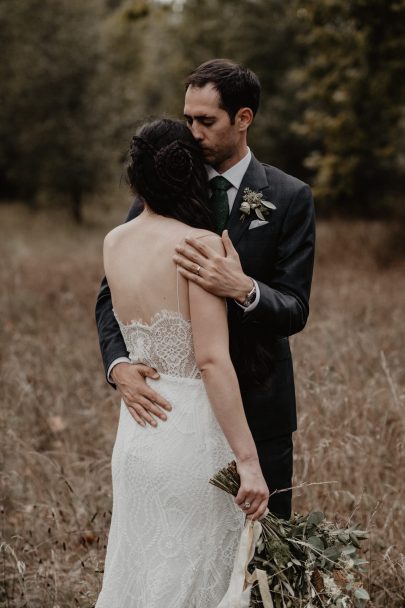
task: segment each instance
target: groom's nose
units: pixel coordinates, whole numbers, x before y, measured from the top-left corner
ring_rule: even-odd
[[[194,138],[195,139],[200,142],[203,140],[204,136],[200,125],[198,125],[197,121],[194,121],[192,125],[190,127],[192,134]]]

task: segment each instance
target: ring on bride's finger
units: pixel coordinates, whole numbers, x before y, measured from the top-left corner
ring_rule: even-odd
[[[195,271],[195,274],[199,276],[200,276],[200,273],[201,267],[202,266],[198,265]]]
[[[251,503],[249,501],[245,501],[244,506],[245,509],[249,509],[251,507]]]

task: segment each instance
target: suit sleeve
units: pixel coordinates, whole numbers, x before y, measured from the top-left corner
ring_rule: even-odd
[[[108,380],[107,374],[112,362],[118,358],[123,357],[128,357],[128,352],[118,324],[113,314],[111,292],[105,276],[102,280],[96,303],[95,311],[95,315],[99,339],[100,348],[107,380]],[[141,211],[141,207],[138,200],[136,200],[131,208],[125,221],[129,221],[138,215]],[[114,388],[116,386],[110,382]]]
[[[264,324],[271,332],[278,336],[289,336],[302,330],[306,323],[309,312],[309,299],[313,272],[315,241],[315,219],[313,199],[309,186],[305,184],[298,191],[288,207],[281,229],[277,249],[275,268],[268,284],[258,281],[260,292],[260,300],[254,309],[243,316],[243,323],[257,323]]]

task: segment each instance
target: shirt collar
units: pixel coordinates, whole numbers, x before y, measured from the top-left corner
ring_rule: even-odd
[[[223,173],[221,174],[216,171],[212,166],[206,165],[207,172],[209,180],[219,175],[225,178],[237,189],[239,189],[240,185],[252,158],[252,153],[249,147],[247,154],[238,162]]]

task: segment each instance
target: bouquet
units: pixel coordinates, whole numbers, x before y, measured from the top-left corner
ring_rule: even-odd
[[[258,581],[251,587],[250,607],[283,608],[371,608],[368,594],[359,581],[359,574],[364,573],[363,567],[367,562],[358,555],[361,541],[367,538],[368,533],[353,526],[341,528],[326,520],[322,512],[313,512],[305,516],[296,514],[287,522],[270,513],[253,525],[260,527],[256,536],[253,557],[249,563],[246,581]],[[241,482],[234,461],[220,471],[209,482],[236,497]]]

